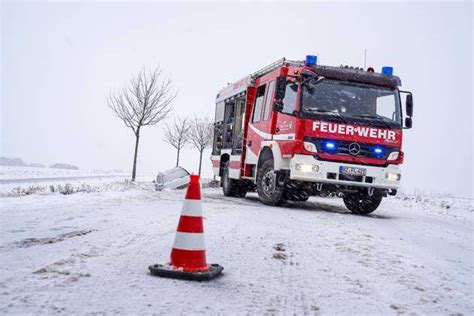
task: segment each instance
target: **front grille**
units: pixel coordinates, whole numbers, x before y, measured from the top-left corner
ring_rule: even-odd
[[[399,148],[395,147],[387,146],[375,145],[377,144],[361,143],[357,142],[340,140],[324,139],[305,137],[305,141],[309,141],[315,144],[317,148],[318,152],[323,153],[340,155],[353,157],[366,158],[385,160],[387,159],[391,152],[399,151]],[[357,147],[360,151],[356,154],[350,153],[350,147],[351,145]],[[382,151],[378,153],[374,150],[377,149]],[[326,144],[331,144],[331,148]]]

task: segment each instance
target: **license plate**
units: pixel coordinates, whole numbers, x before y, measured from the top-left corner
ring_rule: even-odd
[[[365,168],[351,167],[340,166],[339,171],[341,174],[350,175],[365,176],[366,174],[366,170]]]

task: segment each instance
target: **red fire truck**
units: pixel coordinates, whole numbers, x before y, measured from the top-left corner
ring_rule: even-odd
[[[317,65],[317,56],[308,55],[305,61],[291,61],[284,58],[220,90],[216,99],[213,147],[211,157],[214,175],[220,176],[224,195],[229,196],[244,197],[247,192],[256,190],[262,202],[268,205],[279,205],[287,201],[304,201],[313,195],[336,195],[342,197],[347,208],[357,214],[367,214],[373,212],[387,195],[395,195],[400,184],[401,173],[400,168],[404,158],[402,147],[402,129],[412,127],[413,99],[411,92],[400,90],[401,82],[399,77],[393,75],[393,67],[383,67],[381,73],[376,73],[373,68],[364,69],[356,67],[342,66],[338,67]]]

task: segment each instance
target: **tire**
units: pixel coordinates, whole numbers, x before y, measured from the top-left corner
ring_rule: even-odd
[[[382,195],[377,195],[369,196],[365,193],[352,193],[350,194],[346,194],[343,198],[344,203],[349,210],[353,213],[359,215],[365,215],[369,214],[373,212],[377,209],[380,204],[382,200]]]
[[[278,185],[276,181],[276,175],[273,168],[273,160],[266,160],[257,171],[257,175],[256,179],[257,185],[257,192],[260,199],[264,204],[272,206],[280,205],[285,202],[284,195],[284,188]]]
[[[235,179],[231,179],[229,176],[229,166],[228,162],[226,162],[223,167],[222,186],[224,195],[226,196],[235,197],[241,197],[241,198],[245,197],[245,196],[247,192],[245,188],[240,182],[240,181]]]

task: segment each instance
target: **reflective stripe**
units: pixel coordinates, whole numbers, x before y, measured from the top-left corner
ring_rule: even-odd
[[[241,156],[239,155],[232,155],[234,156],[230,156],[230,161],[239,161],[241,160]]]
[[[201,200],[191,200],[185,199],[183,203],[183,205],[181,215],[190,216],[195,216],[202,217],[202,204]]]
[[[258,129],[254,126],[251,124],[249,124],[249,127],[259,136],[267,140],[272,140],[270,139],[279,140],[291,140],[295,139],[295,133],[285,134],[279,134],[273,135],[275,134],[269,134],[262,131]]]
[[[199,233],[190,233],[176,232],[173,248],[177,249],[186,250],[205,250],[204,235],[205,234]]]
[[[295,138],[295,134],[293,133],[291,134],[283,134],[273,135],[273,139],[276,140],[293,140]]]
[[[249,127],[259,136],[265,139],[270,139],[272,138],[272,134],[269,134],[262,131],[258,129],[254,126],[251,124],[249,124]]]

